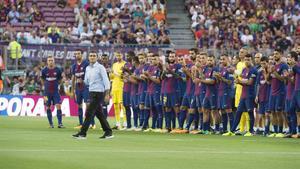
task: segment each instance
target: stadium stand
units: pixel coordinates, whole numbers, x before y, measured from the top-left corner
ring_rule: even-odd
[[[69,1],[67,6],[59,5],[59,1],[53,0],[26,0],[22,1],[18,1],[13,5],[10,0],[0,5],[0,11],[1,15],[0,22],[0,40],[7,40],[14,34],[11,32],[18,32],[18,40],[23,33],[26,40],[21,43],[26,43],[31,37],[32,29],[36,32],[36,37],[41,38],[47,32],[52,41],[49,43],[73,43],[96,44],[104,45],[115,44],[170,44],[170,40],[168,36],[169,32],[166,23],[166,13],[164,5],[158,1],[87,1],[86,4],[81,4],[81,1]],[[58,35],[58,37],[53,38],[50,34],[53,27]],[[42,43],[38,41],[36,43]]]
[[[299,43],[297,39],[299,37],[300,29],[299,21],[300,17],[299,9],[300,11],[299,1],[283,1],[271,0],[265,1],[259,0],[255,1],[239,0],[222,0],[217,1],[209,0],[186,0],[186,7],[189,11],[191,20],[192,20],[191,29],[194,33],[197,42],[197,46],[201,48],[216,48],[223,49],[228,48],[239,49],[244,46],[252,47],[258,50],[268,51],[269,48],[279,48],[285,51],[291,48],[292,44]]]

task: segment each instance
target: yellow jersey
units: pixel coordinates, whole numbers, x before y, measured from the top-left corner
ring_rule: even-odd
[[[242,85],[238,84],[236,84],[236,88],[235,99],[235,105],[237,108],[240,100],[240,98],[242,91]],[[242,70],[246,67],[245,62],[240,61],[236,66],[235,76],[238,76],[240,79],[241,73],[242,75]]]
[[[120,61],[122,62],[117,62],[113,64],[112,68],[112,72],[110,76],[112,83],[112,91],[117,90],[123,90],[123,87],[124,83],[121,77],[122,71],[123,68],[126,62],[124,61]]]

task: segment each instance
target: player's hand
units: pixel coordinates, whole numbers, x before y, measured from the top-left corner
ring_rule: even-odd
[[[258,97],[255,98],[255,103],[258,104]]]
[[[107,104],[109,103],[109,98],[110,98],[109,94],[106,94],[104,98],[104,103]]]
[[[48,100],[48,98],[49,97],[45,96],[43,97],[44,101],[45,105],[46,104]]]

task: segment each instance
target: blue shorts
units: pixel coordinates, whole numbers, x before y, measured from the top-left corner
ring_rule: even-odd
[[[270,96],[269,103],[269,111],[272,112],[279,112],[284,110],[284,102],[285,104],[284,100],[285,100],[284,94],[280,94],[276,96]]]
[[[285,107],[284,112],[287,113],[288,113],[291,108],[292,104],[292,100],[285,100]]]
[[[77,90],[75,91],[76,97],[76,103],[80,105],[84,102],[83,101],[86,103],[88,103],[90,101],[89,96],[89,92],[87,87],[86,87],[82,90]]]
[[[241,98],[238,106],[237,111],[244,112],[254,111],[254,100],[256,99],[252,98]]]
[[[61,98],[58,92],[57,93],[49,94],[48,93],[45,97],[48,99],[45,101],[46,106],[56,105],[57,104],[61,104]]]
[[[160,92],[157,92],[153,94],[147,94],[146,96],[145,107],[147,108],[151,108],[159,106],[163,105],[162,104],[161,100],[161,96]]]
[[[123,105],[126,106],[130,106],[130,101],[131,103],[130,96],[130,92],[123,92]]]
[[[232,99],[230,95],[226,93],[223,94],[225,95],[219,96],[218,97],[218,109],[224,110],[227,109],[231,109],[232,107]]]
[[[290,110],[287,111],[290,113],[293,111],[299,112],[300,110],[300,91],[295,91],[293,97],[290,107]]]
[[[190,95],[185,94],[183,97],[181,104],[181,106],[189,108],[191,104],[192,96]]]
[[[214,110],[217,109],[217,98],[215,94],[213,95],[212,95],[208,97],[204,97],[203,104],[204,105],[202,105],[204,109]]]
[[[135,108],[138,108],[139,106],[139,95],[137,94],[133,95],[131,95],[130,98],[131,106]]]
[[[178,101],[177,93],[166,93],[168,94],[163,94],[163,99],[162,97],[163,103],[163,104],[165,107],[172,108],[175,106],[179,106]]]
[[[139,95],[139,103],[140,105],[144,105],[145,104],[146,96],[146,91],[145,91],[140,94]]]
[[[201,107],[200,96],[201,95],[194,95],[193,97],[192,95],[191,101],[189,107],[189,108],[194,109],[200,108]],[[199,108],[199,104],[200,102],[200,106]]]
[[[258,113],[262,115],[263,115],[267,112],[268,106],[268,101],[262,101],[264,102],[259,102],[258,105]]]

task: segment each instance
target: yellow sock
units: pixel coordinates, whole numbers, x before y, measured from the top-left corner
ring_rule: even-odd
[[[115,114],[116,124],[118,126],[120,126],[120,109],[119,104],[114,104],[114,110]]]
[[[250,118],[248,113],[245,113],[246,123],[245,127],[246,125],[246,127],[245,131],[249,132],[250,126]]]
[[[242,114],[239,126],[240,126],[240,131],[243,132],[245,131],[246,118],[246,114],[245,116],[246,112],[242,112],[244,113]]]

